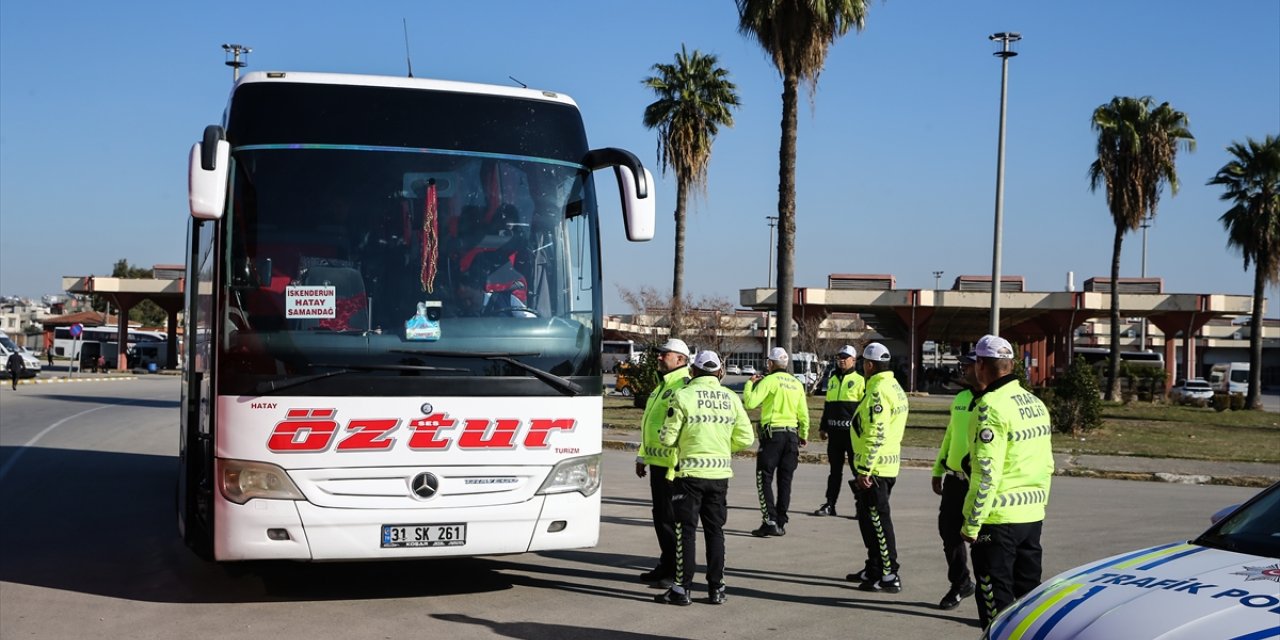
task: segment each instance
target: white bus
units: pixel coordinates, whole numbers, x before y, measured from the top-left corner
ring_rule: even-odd
[[[627,237],[635,242],[653,237],[653,177],[629,151],[588,148],[582,119],[573,100],[555,92],[420,79],[288,72],[244,75],[233,88],[221,125],[210,126],[191,152],[184,374],[177,497],[179,531],[196,553],[220,561],[275,559],[304,561],[390,559],[513,553],[594,546],[599,538],[602,431],[602,287],[594,170],[614,168]]]
[[[99,326],[101,327],[83,327],[80,338],[72,338],[70,327],[59,327],[54,330],[53,352],[55,356],[69,358],[74,362],[80,362],[82,351],[85,355],[104,356],[108,367],[115,367],[118,351],[118,333],[115,327]],[[127,350],[140,343],[164,343],[167,338],[163,332],[151,331],[129,328],[127,332]]]
[[[1165,363],[1163,354],[1155,351],[1120,351],[1119,355],[1121,362],[1127,362],[1134,365],[1156,366],[1163,367]],[[1092,365],[1106,364],[1110,359],[1110,350],[1105,347],[1075,347],[1073,351],[1075,357],[1083,358]]]
[[[607,340],[602,342],[601,359],[603,371],[617,373],[621,365],[625,363],[633,363],[638,361],[641,351],[632,340]]]

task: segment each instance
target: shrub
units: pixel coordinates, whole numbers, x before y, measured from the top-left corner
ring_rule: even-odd
[[[1220,412],[1226,411],[1230,405],[1230,399],[1226,394],[1218,393],[1213,396],[1213,400],[1212,402],[1214,410]]]
[[[633,405],[643,409],[652,390],[656,388],[660,382],[660,375],[658,369],[658,356],[656,347],[649,347],[643,351],[636,362],[626,365],[622,370],[622,374],[628,379],[628,387],[633,398]]]
[[[1083,358],[1075,358],[1064,374],[1055,381],[1050,413],[1054,429],[1060,432],[1078,436],[1101,425],[1101,402],[1096,372]]]
[[[1245,409],[1245,395],[1240,393],[1234,393],[1230,395],[1229,405],[1231,410],[1236,411],[1240,411]]]

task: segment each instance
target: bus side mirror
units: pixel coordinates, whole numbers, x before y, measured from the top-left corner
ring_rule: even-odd
[[[622,196],[624,222],[628,240],[633,242],[650,241],[655,235],[656,198],[653,177],[647,168],[640,167],[645,182],[648,186],[648,197],[637,197],[635,187],[636,181],[630,168],[618,165],[615,170]]]
[[[635,155],[625,150],[614,148],[604,148],[589,151],[583,163],[592,171],[609,166],[614,167],[621,199],[625,230],[628,240],[635,242],[652,240],[655,230],[656,195],[652,175],[643,165]]]
[[[203,141],[192,146],[189,161],[189,202],[192,217],[203,220],[216,220],[222,217],[226,203],[227,183],[230,153],[230,144],[225,140],[222,128],[216,125],[211,125],[205,129]]]

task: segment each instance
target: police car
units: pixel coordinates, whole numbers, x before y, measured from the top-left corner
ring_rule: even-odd
[[[1194,640],[1210,639],[1251,640],[1280,637],[1280,483],[1275,484],[1225,516],[1192,542],[1166,544],[1105,559],[1056,575],[1012,605],[994,619],[982,637],[986,640],[1044,639],[1099,640],[1129,639]]]

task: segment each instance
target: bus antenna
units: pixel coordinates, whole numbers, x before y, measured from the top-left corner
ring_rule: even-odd
[[[406,59],[408,70],[408,77],[413,78],[411,57],[409,47],[409,42],[407,34],[407,19],[402,17],[402,21],[406,52]]]
[[[529,86],[510,75],[507,77],[513,81],[518,84],[523,88],[529,88],[527,87]]]

